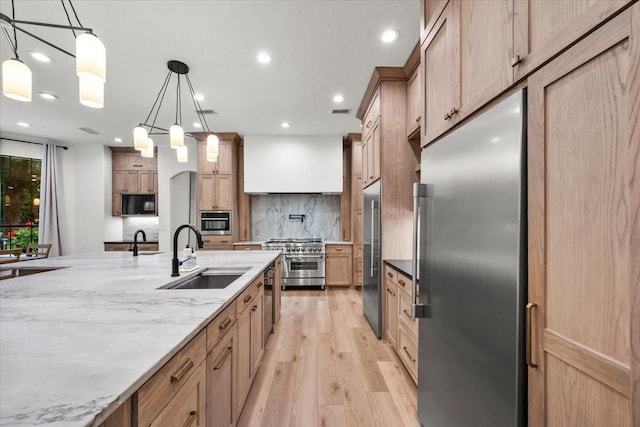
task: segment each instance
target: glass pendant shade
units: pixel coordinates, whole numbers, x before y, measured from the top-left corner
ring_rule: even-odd
[[[147,130],[140,126],[134,128],[133,134],[134,138],[134,148],[137,150],[144,150],[148,148],[148,135]]]
[[[88,33],[82,33],[76,39],[76,73],[79,78],[93,82],[99,82],[104,84],[106,80],[106,50],[104,45],[95,35]]]
[[[2,83],[4,96],[16,100],[30,103],[32,95],[32,73],[28,66],[18,59],[8,59],[2,63]]]
[[[181,146],[183,147],[177,147],[177,161],[183,163],[189,162],[188,161],[188,150],[186,146]]]
[[[79,78],[79,99],[80,103],[86,106],[93,108],[104,108],[104,83],[100,82],[95,82]]]
[[[211,135],[207,136],[207,153],[209,153],[213,154],[217,156],[218,152],[219,140],[217,136],[215,135]]]
[[[178,124],[174,124],[169,128],[170,134],[170,144],[171,148],[175,148],[176,149],[180,147],[184,147],[184,133],[182,128]]]
[[[147,141],[148,145],[146,149],[141,150],[141,155],[142,157],[153,158],[154,156],[154,145],[153,140],[149,137],[147,137]]]

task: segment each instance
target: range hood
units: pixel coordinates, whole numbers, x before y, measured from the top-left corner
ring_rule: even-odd
[[[338,194],[342,192],[343,174],[343,142],[341,136],[244,136],[244,192],[255,194],[282,193],[311,193]]]

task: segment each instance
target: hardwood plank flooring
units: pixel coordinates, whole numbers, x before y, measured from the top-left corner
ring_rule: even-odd
[[[259,369],[238,422],[238,427],[322,427],[379,426],[417,427],[416,414],[416,388],[392,348],[375,337],[362,313],[362,292],[351,289],[328,289],[324,291],[290,290],[282,293],[281,320],[266,346],[262,365]]]

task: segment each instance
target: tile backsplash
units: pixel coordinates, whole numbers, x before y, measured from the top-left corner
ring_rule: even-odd
[[[133,240],[134,234],[137,230],[142,229],[145,233],[147,241],[158,241],[159,227],[159,217],[157,216],[142,217],[134,216],[123,217],[123,240]]]
[[[326,240],[340,240],[341,231],[340,216],[340,195],[298,194],[276,194],[272,195],[251,195],[251,240],[259,241],[271,238],[293,238],[322,237]]]

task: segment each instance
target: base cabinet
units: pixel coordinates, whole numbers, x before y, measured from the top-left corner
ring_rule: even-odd
[[[326,245],[326,275],[325,282],[327,286],[349,286],[352,282],[352,249],[351,245]]]
[[[201,363],[195,372],[160,413],[156,419],[150,425],[150,427],[188,427],[205,426],[205,387],[206,382],[205,367],[205,363]]]
[[[235,325],[214,348],[207,356],[207,427],[230,427],[234,425],[238,414],[235,391],[237,381],[236,381],[238,346],[238,331]]]

